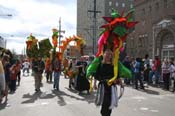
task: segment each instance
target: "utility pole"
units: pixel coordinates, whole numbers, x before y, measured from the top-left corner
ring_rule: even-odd
[[[94,9],[92,10],[88,10],[88,12],[93,13],[93,54],[97,53],[96,52],[96,47],[97,35],[96,37],[97,33],[96,35],[97,29],[96,31],[97,27],[97,13],[101,13],[101,11],[97,11],[96,6],[96,0],[94,0]]]
[[[61,30],[61,16],[59,19],[59,31],[58,29],[59,36],[58,34],[59,42],[59,46],[61,45],[61,38],[64,37],[60,34],[65,33],[65,30]],[[59,48],[59,52],[60,52],[60,48]]]

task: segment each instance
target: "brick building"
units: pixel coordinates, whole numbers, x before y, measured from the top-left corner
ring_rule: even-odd
[[[134,5],[135,11],[135,20],[140,22],[136,26],[134,31],[129,35],[127,43],[127,50],[128,54],[132,56],[137,57],[139,56],[144,57],[145,54],[149,54],[149,56],[153,58],[157,55],[158,56],[162,58],[160,59],[169,58],[175,58],[175,0],[136,0]]]

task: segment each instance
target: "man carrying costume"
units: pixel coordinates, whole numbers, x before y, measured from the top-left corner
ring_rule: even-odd
[[[42,74],[44,70],[45,66],[44,61],[43,62],[41,56],[38,56],[38,58],[34,58],[32,62],[32,70],[34,75],[35,83],[35,91],[38,92],[40,91],[40,89],[42,82],[41,84],[42,78]]]

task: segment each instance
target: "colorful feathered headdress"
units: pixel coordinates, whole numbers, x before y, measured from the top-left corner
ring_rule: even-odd
[[[88,77],[97,71],[96,70],[101,61],[99,56],[103,55],[103,51],[105,51],[105,49],[110,49],[113,51],[114,55],[114,62],[113,60],[114,66],[114,77],[110,77],[112,78],[108,81],[108,85],[111,85],[116,79],[119,75],[125,77],[131,77],[131,72],[120,62],[119,61],[119,56],[120,50],[121,50],[126,39],[130,29],[134,27],[138,22],[133,21],[133,14],[134,10],[130,10],[129,12],[125,14],[123,13],[120,15],[116,10],[112,9],[111,17],[103,17],[106,22],[107,20],[107,24],[101,26],[101,28],[105,28],[104,29],[102,32],[98,41],[98,51],[96,55],[96,57],[90,66],[88,67],[87,72],[87,77]]]
[[[104,49],[107,48],[112,49],[110,50],[114,51],[118,48],[121,49],[123,45],[124,40],[125,41],[128,34],[128,30],[129,30],[135,26],[138,22],[134,22],[133,19],[133,14],[134,10],[130,10],[127,14],[122,13],[121,16],[116,10],[112,9],[111,17],[103,17],[106,22],[107,20],[107,24],[101,26],[101,28],[104,28],[104,30],[101,35],[98,41],[98,51],[96,55],[97,57],[101,55]]]

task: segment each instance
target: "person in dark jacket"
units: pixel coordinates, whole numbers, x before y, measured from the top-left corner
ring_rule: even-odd
[[[85,75],[86,75],[86,71],[87,63],[83,57],[82,56],[78,62],[77,60],[77,65],[76,66],[78,70],[78,74],[77,75],[75,87],[77,91],[78,89],[79,93],[80,95],[82,92],[82,91],[86,90],[89,95],[89,93],[90,85],[88,80]]]
[[[99,65],[96,72],[95,79],[99,81],[99,84],[103,84],[104,86],[104,97],[102,102],[101,113],[102,116],[110,116],[112,111],[113,110],[109,108],[111,104],[111,85],[110,87],[107,83],[108,79],[109,81],[112,77],[113,79],[114,73],[114,67],[112,59],[113,58],[113,54],[111,50],[107,49],[107,51],[106,49],[103,56],[103,60],[102,61]]]
[[[60,83],[59,79],[60,81],[61,67],[61,60],[57,58],[56,57],[53,63],[53,69],[54,77],[54,81],[53,88],[59,91],[59,81]]]
[[[32,62],[32,68],[35,80],[35,91],[38,92],[40,91],[40,88],[42,84],[41,82],[42,78],[43,70],[44,72],[45,67],[44,60],[43,62],[41,56],[38,56],[38,59],[34,59]]]
[[[140,58],[136,58],[136,61],[134,67],[135,79],[134,77],[135,81],[135,88],[138,89],[138,80],[140,83],[140,88],[143,89],[144,89],[144,87],[141,74],[141,65],[142,59]]]

